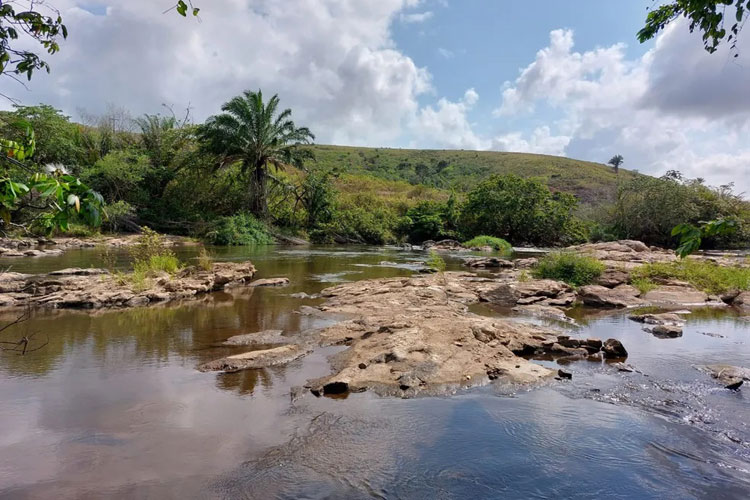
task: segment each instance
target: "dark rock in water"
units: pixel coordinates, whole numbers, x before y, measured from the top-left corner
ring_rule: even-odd
[[[558,376],[562,379],[572,379],[572,374],[561,369],[559,369],[558,372]]]
[[[721,364],[717,364],[713,365],[707,365],[695,366],[699,370],[708,373],[714,378],[718,380],[728,388],[739,388],[744,381],[750,381],[750,369],[736,366]]]
[[[327,395],[338,395],[347,393],[349,390],[349,385],[345,382],[336,381],[328,383],[323,386],[322,394]]]
[[[711,337],[716,338],[725,338],[725,336],[717,333],[707,332],[699,332],[700,334]]]
[[[469,267],[476,268],[513,268],[514,264],[509,261],[495,257],[481,257],[477,258],[468,258],[464,260],[464,265]]]
[[[659,338],[677,338],[682,336],[683,330],[681,326],[675,325],[659,324],[661,325],[656,325],[650,330],[653,335]]]
[[[735,391],[740,389],[739,388],[743,385],[744,381],[745,380],[740,380],[736,382],[728,385],[727,384],[726,389],[735,390]]]
[[[603,345],[602,350],[604,353],[604,357],[608,359],[626,358],[628,356],[628,352],[620,341],[615,339],[608,339]]]

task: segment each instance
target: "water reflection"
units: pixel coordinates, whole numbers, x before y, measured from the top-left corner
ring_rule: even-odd
[[[690,314],[683,338],[657,339],[621,314],[609,312],[596,318],[574,311],[580,325],[573,335],[620,338],[630,351],[629,361],[640,373],[619,373],[598,362],[568,364],[574,380],[507,397],[508,390],[491,387],[455,397],[400,401],[360,393],[343,400],[290,397],[290,389],[328,372],[327,356],[339,348],[322,349],[285,367],[220,375],[196,372],[198,364],[235,351],[217,345],[230,336],[276,328],[290,335],[324,325],[321,319],[294,313],[300,306],[320,303],[317,299],[292,297],[303,292],[312,295],[332,284],[324,276],[358,279],[410,275],[424,255],[395,249],[277,248],[213,249],[218,260],[254,260],[261,277],[289,276],[291,285],[283,288],[239,289],[174,306],[99,312],[42,311],[16,328],[14,335],[39,331],[49,333],[49,346],[28,356],[0,355],[0,419],[6,432],[0,433],[0,497],[72,498],[91,497],[229,497],[442,498],[617,497],[743,498],[750,492],[750,403],[743,392],[729,393],[692,367],[700,363],[746,364],[750,356],[750,323],[710,308]],[[61,256],[15,261],[18,272],[43,272],[63,267],[97,265],[95,250],[80,250]],[[481,314],[505,315],[509,312],[478,306],[471,308]],[[194,257],[196,248],[179,249],[182,259]],[[458,255],[448,261],[451,269],[461,269]],[[15,319],[15,313],[1,313],[0,322]]]

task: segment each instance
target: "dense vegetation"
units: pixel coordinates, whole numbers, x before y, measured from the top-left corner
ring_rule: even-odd
[[[308,145],[312,132],[293,123],[290,110],[282,110],[276,97],[265,100],[260,92],[248,92],[227,102],[219,113],[200,126],[174,116],[148,115],[132,120],[126,112],[113,108],[103,116],[89,116],[78,124],[49,106],[18,107],[13,112],[0,112],[0,138],[22,145],[31,129],[35,135],[35,151],[23,160],[24,169],[5,163],[7,182],[20,182],[30,171],[54,171],[42,193],[62,182],[76,197],[63,204],[67,229],[83,235],[94,206],[92,196],[99,192],[104,202],[104,231],[129,231],[145,225],[161,232],[197,236],[213,243],[235,245],[272,242],[275,236],[300,236],[321,243],[411,243],[449,238],[467,242],[481,235],[512,243],[557,246],[592,240],[631,238],[659,245],[677,245],[679,238],[671,234],[674,226],[722,218],[731,219],[735,232],[704,237],[704,246],[744,246],[750,239],[750,206],[728,186],[710,188],[701,181],[684,179],[675,171],[659,179],[603,165],[540,155],[491,152],[398,150]],[[15,197],[0,222],[3,232],[45,232],[52,226],[35,209],[41,190],[34,188]]]
[[[633,284],[644,291],[655,287],[660,280],[675,279],[688,282],[696,288],[710,294],[719,294],[734,293],[750,289],[750,268],[737,266],[721,266],[713,262],[688,258],[669,263],[654,263],[641,266],[635,269],[632,274]]]

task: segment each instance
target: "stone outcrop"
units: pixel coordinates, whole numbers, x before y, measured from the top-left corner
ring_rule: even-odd
[[[349,283],[323,290],[320,295],[328,300],[318,308],[325,312],[347,315],[352,318],[323,329],[319,334],[322,345],[347,345],[347,349],[333,356],[331,360],[335,374],[308,383],[312,392],[320,395],[367,390],[408,397],[424,391],[437,392],[486,383],[497,378],[516,383],[533,383],[555,376],[555,372],[528,360],[531,356],[547,356],[583,359],[600,351],[606,345],[597,339],[584,340],[573,339],[556,329],[508,319],[490,318],[469,313],[467,305],[479,301],[482,294],[488,294],[486,287],[497,287],[497,283],[466,273],[445,273],[445,275],[371,280]],[[538,296],[544,299],[553,298],[569,290],[568,286],[557,282],[541,283],[526,282],[518,295],[516,289],[509,293],[512,297]]]
[[[576,297],[572,287],[562,282],[551,280],[529,280],[527,281],[513,281],[496,284],[494,283],[479,287],[479,296],[481,301],[488,302],[499,305],[509,306],[534,304],[552,306],[571,306]]]
[[[16,273],[0,273],[0,307],[20,307],[24,306],[57,308],[90,309],[117,307],[133,307],[190,298],[210,292],[247,285],[255,274],[255,267],[250,263],[226,263],[215,263],[211,272],[192,267],[187,268],[172,276],[164,273],[147,281],[147,289],[137,290],[127,279],[109,275],[108,271],[100,269],[66,269],[43,275],[28,275]]]
[[[278,277],[274,278],[270,278],[262,279],[255,280],[249,283],[249,286],[254,287],[268,287],[285,286],[289,284],[289,279],[285,277]]]
[[[230,347],[245,346],[254,346],[278,344],[285,344],[289,342],[289,339],[283,336],[281,330],[266,330],[264,331],[233,336],[224,341],[221,345]]]
[[[647,301],[655,305],[674,306],[693,306],[706,305],[709,298],[707,294],[698,290],[687,284],[675,286],[673,285],[662,285],[646,293],[643,298]]]

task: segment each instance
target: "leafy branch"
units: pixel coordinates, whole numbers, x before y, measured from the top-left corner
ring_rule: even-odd
[[[680,242],[678,248],[674,251],[680,258],[684,258],[700,249],[701,244],[703,239],[710,237],[729,234],[735,231],[739,225],[737,219],[732,217],[728,217],[709,221],[701,221],[699,227],[686,223],[680,224],[671,231],[672,236],[680,236]]]

